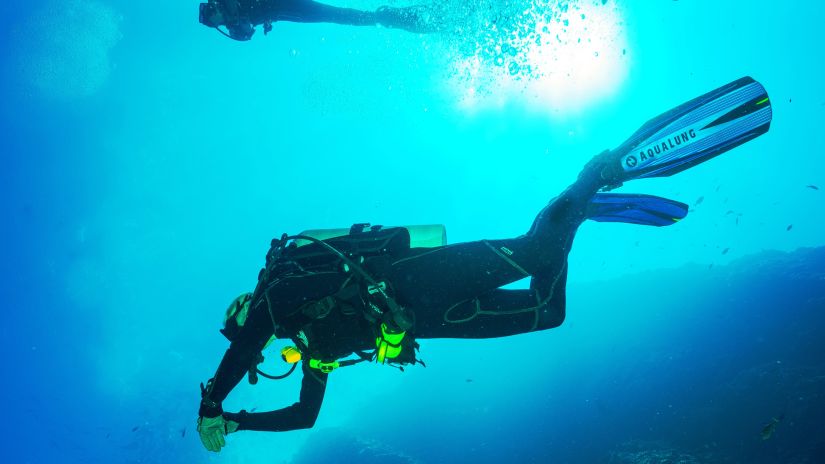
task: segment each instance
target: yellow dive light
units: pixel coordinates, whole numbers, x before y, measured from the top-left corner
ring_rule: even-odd
[[[290,364],[294,364],[300,362],[302,358],[301,353],[296,347],[290,346],[286,346],[281,351],[281,356],[284,361]]]

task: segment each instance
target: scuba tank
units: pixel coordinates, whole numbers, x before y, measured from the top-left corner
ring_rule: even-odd
[[[423,225],[392,227],[388,227],[384,230],[399,228],[405,229],[409,232],[410,238],[409,248],[431,248],[443,246],[447,244],[445,225]],[[315,229],[304,231],[300,235],[314,238],[320,240],[325,240],[347,236],[351,234],[352,229],[339,228],[337,229]],[[312,243],[311,241],[303,239],[299,239],[294,242],[299,247]],[[361,225],[357,224],[354,227]]]
[[[356,351],[359,359],[316,360],[307,352],[308,344],[303,340],[305,346],[283,348],[281,358],[293,367],[282,376],[271,376],[260,371],[256,366],[264,360],[261,354],[250,369],[250,383],[257,383],[257,375],[278,379],[290,375],[301,360],[306,361],[309,367],[327,373],[335,369],[365,361],[375,360],[382,364],[402,364],[420,362],[414,355],[418,345],[407,332],[413,326],[413,315],[394,300],[386,282],[376,280],[364,269],[363,264],[367,258],[396,254],[410,248],[428,248],[446,246],[446,228],[442,225],[429,225],[385,228],[362,223],[353,225],[350,229],[325,229],[309,230],[295,236],[284,235],[279,239],[272,239],[272,246],[267,254],[266,265],[259,274],[259,281],[254,293],[241,295],[230,305],[222,332],[230,341],[235,338],[244,324],[250,305],[262,298],[271,282],[286,275],[333,269],[351,275],[353,283],[333,294],[301,307],[301,313],[311,319],[324,319],[344,295],[362,295],[363,316],[375,329],[375,350],[372,354]],[[267,305],[275,333],[279,331],[272,309]],[[267,346],[275,339],[274,335]]]

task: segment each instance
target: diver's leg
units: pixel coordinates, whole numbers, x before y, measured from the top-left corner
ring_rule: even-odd
[[[578,180],[545,207],[537,216],[528,232],[518,238],[469,242],[432,249],[412,249],[408,255],[392,263],[388,276],[399,292],[419,299],[415,295],[429,293],[441,301],[448,300],[454,302],[470,299],[526,277],[550,274],[556,277],[563,267],[577,229],[586,218],[589,201],[603,184],[591,162],[582,172]]]
[[[376,12],[378,23],[387,28],[395,28],[404,30],[415,33],[431,33],[438,32],[444,29],[443,24],[443,14],[439,14],[433,9],[434,5],[429,4],[427,5],[417,5],[405,7],[395,7],[385,6],[379,7]]]
[[[318,23],[318,22],[360,26],[376,25],[378,20],[375,12],[365,11],[347,8],[337,7],[309,0],[284,0],[277,3],[277,9],[274,21],[280,21],[300,22],[307,23]]]
[[[421,338],[491,338],[557,327],[563,322],[565,315],[567,260],[574,232],[570,230],[569,237],[562,242],[551,243],[539,252],[533,251],[535,257],[549,262],[516,263],[503,250],[536,249],[526,238],[465,243],[430,251],[394,264],[394,270],[387,276],[392,285],[399,303],[415,313],[415,335]],[[531,276],[530,290],[504,290],[497,287]]]
[[[589,201],[604,184],[601,174],[604,156],[600,155],[585,166],[577,181],[546,206],[537,216],[528,232],[518,238],[470,242],[430,250],[414,248],[409,255],[393,263],[387,276],[394,286],[400,303],[410,308],[416,315],[416,334],[421,337],[492,337],[556,327],[564,320],[567,260],[577,228],[585,220]],[[517,291],[497,290],[502,286],[531,276],[530,290]]]
[[[433,15],[427,13],[427,8],[423,6],[416,6],[397,8],[384,6],[375,11],[367,11],[338,7],[309,0],[282,0],[276,3],[274,21],[285,21],[311,23],[320,22],[359,26],[366,26],[380,24],[386,27],[403,29],[412,32],[421,33],[436,32],[438,29],[433,21]]]
[[[415,338],[494,338],[553,328],[561,325],[565,318],[566,296],[565,290],[567,273],[565,266],[556,276],[548,275],[548,280],[529,290],[513,290],[497,289],[473,299],[461,301],[443,309],[422,311],[416,311]],[[543,278],[535,276],[531,282],[531,287]]]

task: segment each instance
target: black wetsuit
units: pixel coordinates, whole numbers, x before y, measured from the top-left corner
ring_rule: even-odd
[[[577,228],[584,221],[588,203],[601,185],[598,175],[585,168],[578,181],[566,190],[539,213],[529,231],[520,237],[500,240],[483,240],[433,248],[411,248],[385,262],[366,262],[364,266],[379,274],[375,278],[388,281],[399,304],[412,311],[415,317],[414,327],[409,331],[417,340],[432,338],[493,338],[558,327],[565,318],[567,260]],[[212,418],[221,412],[219,405],[242,378],[273,332],[273,322],[266,308],[267,299],[276,319],[295,313],[295,308],[306,302],[322,298],[345,286],[347,277],[338,271],[282,281],[251,307],[245,327],[226,353],[216,374],[208,401],[218,406],[201,406],[201,414]],[[303,330],[316,355],[336,359],[356,351],[375,349],[375,329],[361,313],[332,312],[327,317],[312,321],[285,318],[277,321],[279,329],[276,335],[295,339],[296,330]],[[282,431],[312,427],[322,404],[328,376],[304,365],[300,401],[284,409],[261,413],[224,413],[226,418],[238,422],[240,430]],[[500,287],[529,276],[531,280],[530,288],[525,290],[507,290]]]
[[[253,25],[258,25],[268,22],[285,21],[311,23],[320,22],[350,25],[375,25],[377,21],[375,13],[353,9],[337,7],[309,0],[246,0],[241,2],[241,9],[249,14],[248,18]]]
[[[379,24],[391,28],[397,28],[418,33],[434,32],[439,29],[431,14],[425,19],[419,14],[425,10],[426,6],[417,6],[398,8],[384,6],[374,11],[366,11],[329,5],[310,0],[242,0],[235,2],[231,0],[224,0],[221,19],[213,17],[207,13],[204,17],[202,9],[201,22],[211,27],[226,26],[231,38],[242,41],[248,40],[253,36],[255,26],[264,25],[264,31],[268,33],[273,22],[284,21],[307,23],[330,23],[357,26],[373,26]]]

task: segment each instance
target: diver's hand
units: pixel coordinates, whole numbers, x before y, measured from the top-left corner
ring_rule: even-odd
[[[227,419],[221,415],[213,418],[205,417],[198,418],[198,431],[202,442],[206,449],[210,451],[217,452],[225,445],[225,435],[236,432],[239,427],[239,423],[235,421]]]
[[[226,445],[225,436],[229,432],[229,424],[222,415],[214,417],[199,417],[197,429],[201,440],[205,448],[209,451],[216,452],[220,452],[221,448]],[[233,423],[235,424],[233,431],[237,430],[237,423]]]

